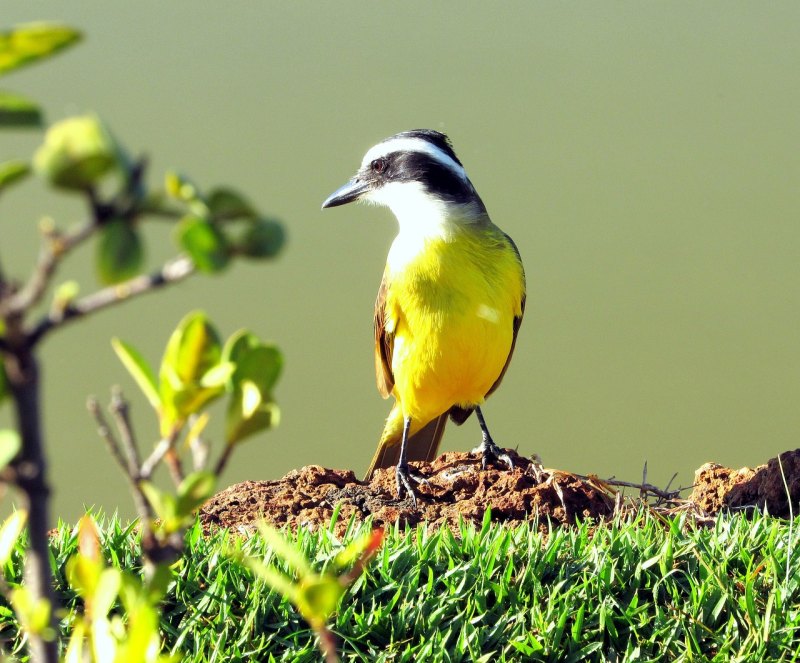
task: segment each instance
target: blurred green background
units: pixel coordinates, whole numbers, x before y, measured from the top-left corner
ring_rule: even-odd
[[[231,183],[286,223],[290,242],[277,262],[236,266],[221,277],[200,276],[49,336],[43,348],[47,432],[56,497],[54,515],[73,520],[87,504],[131,514],[125,483],[96,436],[84,404],[89,393],[106,399],[110,385],[121,383],[134,403],[139,438],[156,439],[156,423],[108,344],[114,334],[134,343],[155,363],[173,326],[190,308],[205,308],[224,336],[243,326],[278,342],[285,353],[285,372],[276,393],[284,414],[280,427],[245,444],[234,458],[225,481],[275,478],[306,463],[365,470],[388,408],[373,385],[372,306],[395,223],[388,210],[350,207],[320,212],[321,201],[352,174],[368,146],[397,131],[425,126],[447,132],[495,221],[517,241],[530,283],[528,308],[510,371],[484,411],[497,441],[528,454],[538,451],[548,467],[637,480],[647,459],[650,481],[664,484],[674,471],[685,486],[697,466],[711,460],[738,467],[800,445],[800,4],[786,3],[449,3],[135,3],[4,2],[3,26],[36,19],[61,20],[85,31],[86,41],[56,59],[9,76],[2,85],[41,101],[49,121],[95,110],[132,152],[149,154],[153,185],[169,167],[187,173],[202,187]],[[7,273],[26,276],[38,250],[36,223],[45,214],[64,224],[84,218],[79,198],[53,194],[33,179],[0,198],[0,255]],[[40,131],[0,132],[0,158],[29,157],[42,138]],[[167,223],[146,228],[151,267],[174,252]],[[92,247],[85,247],[59,276],[81,280],[84,294],[93,288]],[[478,441],[477,424],[447,430],[444,449],[467,449]],[[0,410],[0,427],[12,421],[7,404]]]

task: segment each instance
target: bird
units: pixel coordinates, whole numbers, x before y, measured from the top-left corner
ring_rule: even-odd
[[[355,175],[323,201],[322,210],[358,201],[388,207],[397,219],[399,230],[391,245],[376,300],[374,319],[376,379],[381,396],[395,398],[366,477],[368,481],[379,468],[395,467],[398,498],[407,494],[416,507],[416,495],[412,484],[426,481],[409,470],[409,461],[431,461],[436,455],[448,417],[460,426],[474,410],[481,430],[481,443],[472,451],[481,455],[482,468],[498,460],[513,469],[511,458],[496,444],[490,434],[481,407],[502,381],[514,350],[526,304],[526,283],[522,260],[514,241],[493,222],[446,135],[428,128],[401,132],[382,140],[367,151]]]

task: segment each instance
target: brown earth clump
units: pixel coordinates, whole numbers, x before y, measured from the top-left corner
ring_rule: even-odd
[[[599,521],[612,515],[624,502],[615,495],[613,483],[543,467],[508,450],[514,462],[513,471],[497,465],[481,470],[479,458],[467,453],[446,453],[430,463],[415,463],[415,471],[427,481],[417,486],[417,506],[409,498],[398,500],[394,469],[380,470],[370,482],[359,481],[351,470],[334,470],[312,465],[291,472],[276,481],[248,481],[231,486],[211,498],[199,512],[204,529],[223,528],[243,532],[251,531],[260,518],[278,527],[327,527],[334,513],[338,510],[337,532],[341,533],[353,516],[360,521],[372,516],[374,525],[413,525],[425,522],[432,528],[445,526],[456,530],[461,520],[480,524],[489,509],[493,521],[516,525],[538,517],[543,526],[573,524],[576,519],[593,519]],[[800,453],[799,449],[784,453],[757,467],[733,470],[709,462],[697,470],[692,492],[688,499],[658,497],[659,510],[686,510],[702,519],[712,517],[724,510],[746,512],[766,507],[771,515],[786,517],[800,510]]]
[[[614,500],[601,484],[567,473],[543,469],[528,459],[508,451],[514,463],[513,471],[500,466],[481,469],[479,458],[466,453],[446,453],[430,463],[415,463],[415,471],[427,481],[417,485],[417,503],[416,508],[408,497],[398,500],[394,469],[379,470],[370,482],[359,481],[350,470],[334,470],[312,465],[291,472],[278,481],[248,481],[229,487],[210,499],[199,513],[204,528],[252,529],[259,517],[274,525],[324,527],[330,522],[334,509],[338,509],[338,522],[342,530],[353,515],[360,521],[371,516],[375,525],[414,524],[425,522],[432,528],[443,526],[457,528],[460,520],[480,524],[489,508],[493,520],[515,525],[528,521],[536,515],[544,522],[549,520],[555,524],[571,524],[577,519],[598,518],[612,515]]]
[[[711,516],[726,509],[733,511],[766,509],[770,515],[786,518],[799,513],[800,509],[800,449],[787,451],[757,467],[734,470],[709,462],[696,471],[693,491],[689,499]]]

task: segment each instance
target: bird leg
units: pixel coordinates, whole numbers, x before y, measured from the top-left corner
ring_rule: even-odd
[[[477,453],[481,454],[481,459],[482,469],[485,470],[489,461],[501,461],[507,465],[509,469],[513,469],[513,463],[511,459],[493,440],[489,432],[480,407],[476,407],[475,410],[482,433],[482,440],[480,445],[471,451]]]
[[[428,482],[425,478],[410,471],[407,460],[407,445],[411,421],[411,417],[405,417],[404,424],[399,461],[396,467],[396,482],[399,499],[402,499],[405,492],[407,493],[411,500],[414,509],[417,506],[416,495],[410,482],[423,483],[427,484]]]

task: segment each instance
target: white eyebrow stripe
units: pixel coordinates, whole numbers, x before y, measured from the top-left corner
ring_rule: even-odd
[[[384,157],[395,152],[412,152],[425,153],[446,166],[464,180],[468,180],[465,169],[442,150],[423,139],[402,137],[389,139],[374,146],[367,152],[362,162],[362,168],[377,158]]]

